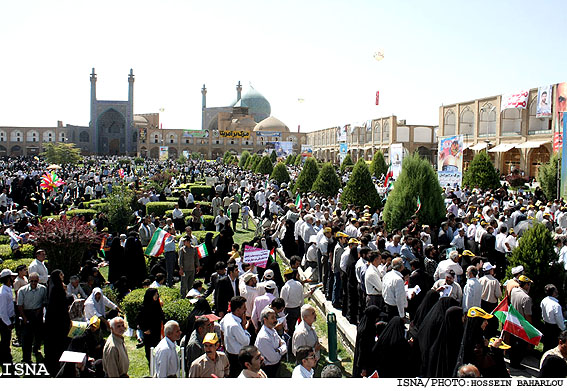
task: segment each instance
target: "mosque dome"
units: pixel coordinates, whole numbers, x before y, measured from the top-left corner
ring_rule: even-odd
[[[254,128],[254,131],[274,131],[289,132],[289,128],[280,120],[272,116],[271,116],[259,122]]]
[[[254,121],[258,123],[259,122],[269,117],[271,113],[271,106],[268,100],[261,94],[250,85],[250,89],[236,102],[232,104],[233,107],[249,107],[249,114],[254,115]]]
[[[230,130],[250,130],[254,129],[256,125],[255,121],[249,118],[243,118],[241,119],[233,119],[230,125]]]
[[[148,121],[144,116],[138,115],[134,115],[134,123],[136,123],[138,125],[148,125]]]

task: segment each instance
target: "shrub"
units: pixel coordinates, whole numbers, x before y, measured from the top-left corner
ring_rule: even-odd
[[[249,169],[253,158],[251,154],[248,155],[243,168],[245,169]]]
[[[337,193],[341,186],[341,184],[337,174],[332,164],[330,163],[325,163],[322,168],[317,177],[312,187],[312,191],[319,193],[327,197],[335,197]]]
[[[143,165],[145,161],[145,159],[141,157],[138,157],[134,158],[134,163],[137,165]]]
[[[296,166],[299,166],[301,164],[302,158],[301,154],[298,154],[296,157],[296,158],[293,164]]]
[[[245,168],[246,163],[249,157],[250,157],[250,153],[248,151],[244,151],[241,156],[239,162],[239,167],[241,168]]]
[[[109,222],[109,227],[112,232],[125,232],[131,219],[133,211],[131,207],[134,198],[134,192],[126,186],[114,186],[112,192],[108,198],[108,201],[104,205],[103,209]]]
[[[276,182],[278,186],[282,183],[287,183],[290,181],[290,177],[285,164],[281,162],[280,162],[278,163],[277,163],[272,172],[270,178],[276,181]]]
[[[373,209],[377,208],[381,206],[381,201],[376,189],[372,181],[368,167],[368,166],[363,159],[359,159],[353,170],[348,182],[341,195],[340,199],[343,204],[348,204],[350,203],[359,206],[369,205]]]
[[[111,288],[109,287],[111,286],[107,286],[103,288],[102,287],[103,294],[104,296],[114,303],[120,306],[120,303],[118,299],[118,295],[117,291]]]
[[[550,161],[540,166],[538,170],[537,179],[547,199],[555,199],[557,196],[557,183],[558,167],[561,163],[560,155],[556,153],[551,156]]]
[[[122,158],[118,160],[119,165],[122,166],[124,165],[129,166],[131,165],[131,163],[130,159],[126,158]]]
[[[402,166],[402,171],[394,183],[394,187],[388,196],[383,214],[388,229],[402,228],[407,220],[416,212],[418,195],[422,205],[418,215],[420,224],[436,225],[440,220],[444,218],[446,211],[442,195],[442,191],[436,173],[431,164],[427,161],[415,154],[404,159]]]
[[[18,259],[4,259],[4,262],[0,264],[0,268],[3,269],[7,268],[15,272],[15,269],[20,265],[24,265],[29,266],[31,263],[35,258],[22,258]]]
[[[72,209],[65,212],[68,218],[77,216],[78,217],[82,216],[84,217],[86,221],[90,221],[98,212],[97,210],[93,209]]]
[[[319,171],[316,160],[313,158],[307,158],[301,172],[298,177],[295,187],[295,193],[303,193],[311,191],[311,189],[318,175]]]
[[[163,310],[166,322],[170,320],[174,320],[178,322],[182,330],[186,330],[188,317],[193,308],[193,306],[189,300],[181,298],[170,302],[164,302]]]
[[[130,328],[135,328],[138,324],[138,317],[142,308],[144,295],[146,289],[140,288],[141,289],[136,289],[129,293],[122,301],[121,307],[127,318]],[[180,291],[174,288],[160,287],[158,290],[160,297],[164,304],[180,299]]]
[[[215,236],[218,235],[218,232],[211,230],[207,231],[193,231],[192,234],[198,239],[199,243],[203,243],[205,239],[205,237],[207,233],[211,232],[215,235],[213,235],[213,240]]]
[[[200,160],[202,159],[202,155],[201,154],[197,152],[193,152],[190,157],[191,157],[192,160]]]
[[[83,256],[86,250],[94,244],[100,243],[101,237],[92,230],[87,222],[81,221],[78,217],[68,218],[63,217],[59,220],[55,220],[50,222],[41,222],[39,225],[31,227],[31,233],[36,236],[36,246],[45,250],[46,256],[51,266],[51,270],[61,269],[67,277],[78,273]]]
[[[107,199],[105,198],[101,199],[97,199],[86,202],[83,203],[83,204],[85,208],[94,210],[98,212],[102,211],[104,208],[105,203],[106,205]]]
[[[0,244],[9,244],[10,242],[10,237],[6,235],[0,235]]]
[[[546,284],[552,283],[562,292],[565,276],[565,271],[562,264],[558,261],[558,257],[554,250],[554,240],[550,231],[542,223],[536,223],[524,233],[518,243],[518,247],[514,250],[509,258],[509,267],[507,273],[507,278],[512,278],[511,269],[516,266],[521,265],[525,266],[523,274],[531,278],[535,281],[530,290],[530,295],[533,299],[534,303],[538,303],[545,297],[544,288]]]
[[[184,155],[180,155],[176,160],[177,163],[180,164],[185,164],[187,160],[187,159]]]
[[[256,172],[256,169],[261,159],[260,155],[256,154],[254,154],[252,160],[250,168],[251,171]]]
[[[370,169],[371,175],[379,179],[382,175],[386,175],[387,173],[388,167],[384,158],[382,151],[379,151],[374,154],[372,162],[370,166]]]
[[[350,155],[351,154],[347,154],[340,166],[340,172],[343,173],[346,171],[349,171],[354,165],[354,164]]]
[[[275,151],[276,150],[272,150],[271,154],[270,155],[270,159],[272,163],[275,163],[277,159],[277,155]]]
[[[193,209],[181,209],[182,212],[184,216],[185,217],[191,214],[191,213]],[[170,218],[172,217],[172,214],[173,210],[167,210],[165,213],[165,217]]]
[[[288,165],[292,165],[292,162],[295,162],[296,155],[294,154],[290,154],[286,157],[285,162],[285,164]]]
[[[263,156],[259,163],[256,167],[255,172],[261,174],[266,175],[270,175],[273,171],[273,164],[271,160],[270,156]]]
[[[160,217],[164,216],[167,210],[171,210],[175,208],[176,202],[161,202],[157,201],[159,202],[148,202],[146,205],[146,214],[155,214],[155,215]]]
[[[495,189],[500,187],[500,183],[499,176],[495,168],[488,155],[485,151],[482,151],[475,155],[469,167],[465,172],[463,178],[463,185],[473,188],[479,188],[484,190],[491,189]]]
[[[11,249],[9,244],[2,244],[0,247],[0,259],[6,260],[9,259],[14,259],[14,255]],[[24,244],[20,246],[21,257],[25,258],[34,257],[34,249],[33,245],[29,244]]]
[[[171,196],[173,197],[166,197],[166,201],[172,202],[176,202],[177,204],[178,198],[179,197],[175,197]]]
[[[208,200],[211,195],[214,194],[214,188],[211,186],[195,185],[191,185],[193,186],[189,186],[189,190],[190,190],[194,197],[195,201],[203,201]]]
[[[215,230],[214,221],[215,217],[211,215],[202,215],[203,221],[204,230],[209,231],[213,231]],[[192,221],[192,217],[189,213],[189,215],[185,216],[185,223],[186,225],[190,225]]]

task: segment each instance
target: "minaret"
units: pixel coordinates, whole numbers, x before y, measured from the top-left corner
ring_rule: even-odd
[[[128,116],[126,126],[126,153],[135,152],[135,148],[132,144],[132,132],[137,131],[134,127],[133,117],[134,115],[133,105],[134,99],[133,93],[134,87],[134,83],[135,79],[134,77],[133,70],[131,67],[128,77],[129,88],[128,91]]]
[[[91,88],[91,105],[90,122],[90,126],[94,126],[94,123],[96,119],[96,85],[97,77],[95,72],[95,68],[92,68],[92,72],[90,76]]]
[[[239,81],[236,87],[237,95],[237,101],[236,99],[237,103],[241,98],[242,86]]]
[[[206,98],[207,90],[205,84],[203,84],[203,86],[201,90],[202,96],[202,129],[205,129],[205,116],[206,102]]]

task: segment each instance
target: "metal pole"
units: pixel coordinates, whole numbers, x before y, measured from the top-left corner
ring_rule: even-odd
[[[558,159],[557,162],[557,171],[556,182],[557,186],[556,193],[556,199],[560,199],[561,195],[561,160]]]
[[[327,314],[328,338],[328,344],[329,362],[335,362],[339,361],[337,354],[337,329],[336,316],[332,311]]]

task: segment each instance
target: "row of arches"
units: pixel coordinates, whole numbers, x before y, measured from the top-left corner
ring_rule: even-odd
[[[41,139],[44,142],[66,142],[66,134],[60,131],[58,135],[56,131],[48,131],[40,132],[36,130],[30,130],[26,131],[20,130],[13,130],[10,132],[4,130],[0,130],[0,142],[40,142]]]

